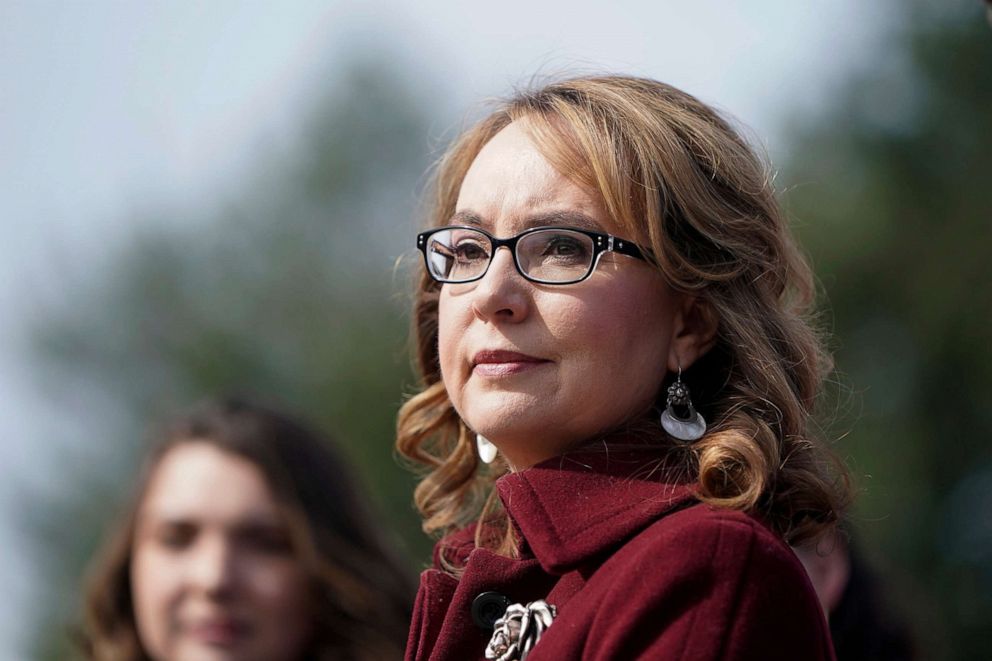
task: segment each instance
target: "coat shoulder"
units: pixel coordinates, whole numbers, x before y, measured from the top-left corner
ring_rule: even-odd
[[[792,550],[773,532],[749,514],[696,504],[660,519],[615,551],[593,574],[574,608],[588,613],[588,658],[771,659],[833,659],[825,622],[805,571]]]
[[[798,577],[805,577],[805,572],[794,553],[782,539],[758,519],[744,512],[717,508],[701,503],[697,503],[660,519],[640,533],[620,550],[618,556],[663,553],[670,559],[683,558],[688,561],[697,561],[717,572],[722,569],[741,568],[738,562],[728,564],[720,562],[722,556],[740,557],[741,552],[748,551],[754,560],[762,559],[774,564],[781,564],[783,571],[798,572]],[[701,553],[702,549],[711,549],[713,554]]]
[[[736,590],[722,594],[722,602],[731,601],[740,604],[755,601],[768,601],[768,608],[788,610],[798,601],[815,609],[819,606],[805,570],[792,549],[776,534],[755,517],[740,511],[721,509],[704,504],[696,504],[658,520],[614,553],[601,567],[608,574],[637,576],[642,589],[652,590],[657,586],[670,586],[672,582],[691,582],[698,590],[708,586],[736,586]]]

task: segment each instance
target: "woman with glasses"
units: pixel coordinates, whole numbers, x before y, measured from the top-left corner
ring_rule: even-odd
[[[426,267],[416,292],[414,337],[423,385],[399,413],[397,448],[425,470],[415,495],[427,532],[440,534],[432,567],[422,574],[407,651],[407,659],[832,659],[833,654],[823,614],[805,572],[788,545],[812,539],[835,526],[847,501],[846,475],[810,430],[810,415],[830,362],[810,321],[813,279],[777,203],[768,171],[734,129],[708,106],[667,84],[629,77],[590,77],[555,83],[509,100],[454,141],[437,170],[430,227],[415,240]]]

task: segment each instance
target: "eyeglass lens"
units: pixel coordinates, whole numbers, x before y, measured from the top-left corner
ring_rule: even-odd
[[[593,239],[582,233],[566,229],[543,229],[522,235],[516,245],[516,262],[520,270],[526,277],[547,282],[568,282],[582,279],[590,270],[595,254]],[[451,282],[462,282],[478,278],[486,271],[492,257],[492,244],[488,236],[479,231],[463,228],[453,228],[432,234],[427,247],[428,260],[433,276],[441,280]]]

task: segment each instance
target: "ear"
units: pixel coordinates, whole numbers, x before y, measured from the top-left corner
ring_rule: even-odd
[[[678,307],[669,349],[668,362],[668,371],[675,372],[681,367],[684,371],[714,346],[716,342],[719,321],[713,308],[705,300],[698,296],[684,295]]]

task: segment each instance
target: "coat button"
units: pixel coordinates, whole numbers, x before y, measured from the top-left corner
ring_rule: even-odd
[[[472,603],[471,611],[473,620],[478,627],[487,630],[492,630],[496,621],[503,615],[508,607],[512,602],[508,597],[496,592],[484,592],[475,597]]]

